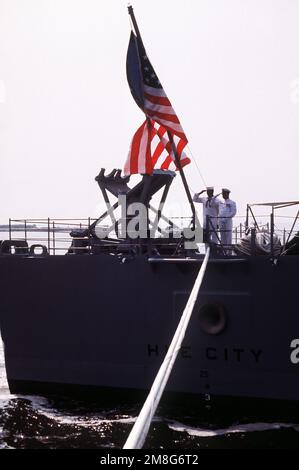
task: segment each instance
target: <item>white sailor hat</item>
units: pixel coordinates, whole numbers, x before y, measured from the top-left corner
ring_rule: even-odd
[[[227,188],[222,188],[222,192],[230,192],[228,193],[232,192]]]

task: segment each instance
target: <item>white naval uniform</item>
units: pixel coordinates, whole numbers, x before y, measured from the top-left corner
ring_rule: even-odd
[[[222,245],[232,245],[232,218],[236,215],[237,209],[236,204],[233,200],[229,199],[225,199],[221,198],[219,201],[219,225],[221,240]]]
[[[200,197],[196,193],[192,201],[203,204],[203,225],[204,231],[206,228],[207,216],[211,218],[208,229],[209,229],[209,234],[208,241],[214,243],[218,243],[218,239],[216,234],[217,230],[218,219],[218,208],[219,202],[218,198],[214,196],[212,198],[204,197]]]

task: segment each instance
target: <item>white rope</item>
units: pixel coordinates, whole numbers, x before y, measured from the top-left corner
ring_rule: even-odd
[[[158,372],[151,389],[139,415],[123,448],[126,449],[140,449],[142,448],[148,433],[151,422],[160,400],[171,372],[178,353],[181,347],[193,310],[206,269],[210,253],[210,248],[207,247],[205,257],[197,277],[178,326],[166,356]]]
[[[207,185],[202,173],[200,169],[196,159],[194,155],[191,150],[190,145],[187,146],[188,152],[189,152],[193,162],[194,162],[200,177],[205,187],[207,187]]]

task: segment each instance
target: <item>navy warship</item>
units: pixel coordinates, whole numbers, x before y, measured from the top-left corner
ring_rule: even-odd
[[[4,345],[7,379],[11,393],[81,395],[95,392],[98,398],[115,393],[125,396],[142,393],[149,389],[170,343],[204,258],[204,246],[187,237],[196,224],[196,216],[182,167],[188,161],[179,147],[184,138],[180,128],[174,136],[166,125],[168,140],[164,145],[181,176],[192,209],[191,225],[184,230],[164,215],[162,209],[176,173],[167,167],[141,172],[140,182],[132,187],[128,170],[124,176],[119,169],[107,174],[103,168],[96,179],[108,209],[96,220],[87,219],[83,221],[27,220],[9,221],[7,239],[1,241],[0,250],[1,303],[0,316],[1,337]],[[295,229],[298,213],[286,238],[280,240],[275,233],[275,215],[278,209],[299,203],[295,201],[288,203],[268,203],[271,211],[268,229],[262,229],[254,216],[254,206],[248,205],[244,232],[229,248],[219,243],[211,245],[211,255],[201,289],[185,339],[166,391],[177,396],[189,396],[199,401],[212,397],[236,399],[268,399],[295,402],[299,400],[299,317],[298,313],[299,239]],[[148,65],[135,60],[134,47],[144,53],[136,22],[128,53],[128,63],[134,73],[128,73],[129,84],[137,104],[145,110],[141,87],[136,91],[137,69]],[[135,204],[142,204],[146,211],[146,228],[133,238],[128,227],[135,217],[128,209]],[[147,119],[142,131],[159,135],[161,127],[155,128],[148,108]],[[153,206],[152,199],[161,194],[158,207]],[[166,98],[157,92],[158,101],[165,105]],[[162,88],[158,82],[156,89],[160,92]]]

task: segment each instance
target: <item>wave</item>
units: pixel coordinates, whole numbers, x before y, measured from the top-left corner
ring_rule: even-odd
[[[272,430],[289,429],[293,429],[299,432],[299,425],[290,423],[264,423],[266,422],[256,423],[237,424],[221,429],[208,429],[200,427],[190,427],[178,422],[168,422],[168,426],[171,430],[182,433],[186,433],[190,436],[195,437],[207,438],[216,437],[224,435],[228,435],[232,434],[268,431]]]
[[[81,413],[76,413],[76,410],[69,411],[64,409],[60,410],[54,407],[48,399],[38,396],[31,396],[11,395],[8,397],[4,395],[0,395],[0,399],[3,399],[7,405],[11,399],[22,399],[30,402],[32,410],[60,424],[83,427],[85,428],[113,424],[133,425],[137,417],[129,414],[123,413],[121,409],[104,410],[97,413],[81,408],[77,410]],[[186,433],[190,436],[194,437],[207,438],[233,434],[259,432],[287,429],[292,429],[299,432],[299,423],[269,422],[238,423],[222,428],[212,428],[199,426],[194,427],[181,422],[172,420],[161,416],[155,416],[153,422],[166,424],[170,430],[180,433]]]

